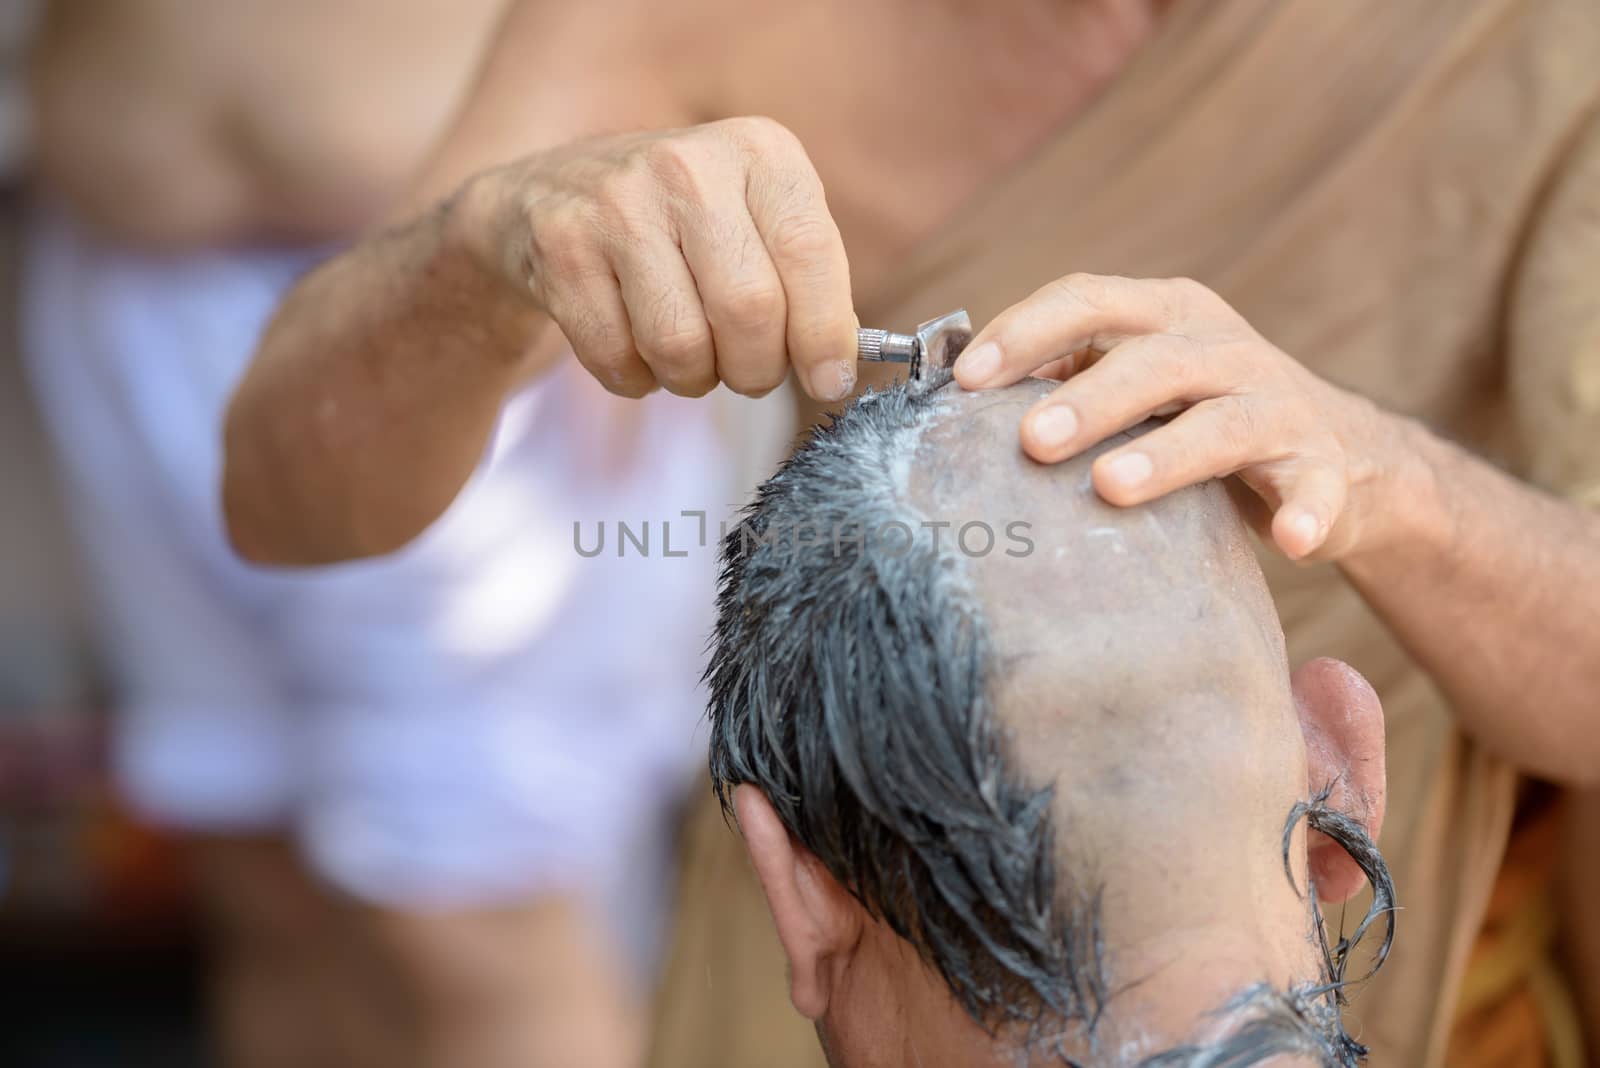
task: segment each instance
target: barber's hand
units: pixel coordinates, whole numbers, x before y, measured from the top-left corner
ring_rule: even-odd
[[[739,394],[760,395],[781,384],[793,364],[806,391],[820,401],[847,396],[855,381],[856,327],[845,248],[824,199],[822,183],[797,138],[771,119],[743,118],[678,130],[633,134],[564,146],[482,175],[464,191],[477,236],[469,239],[497,272],[557,323],[581,363],[611,392],[636,398],[659,386],[679,395],[700,396],[722,382]]]
[[[1006,385],[1030,375],[1065,380],[1023,418],[1021,437],[1025,453],[1046,464],[1063,460],[1152,415],[1180,414],[1168,424],[1097,458],[1092,476],[1098,494],[1114,505],[1133,506],[1196,482],[1237,473],[1260,502],[1244,497],[1256,526],[1290,558],[1336,559],[1367,547],[1382,509],[1373,487],[1399,447],[1395,421],[1370,402],[1322,380],[1262,337],[1219,296],[1195,281],[1068,275],[1009,309],[980,331],[955,365],[956,380],[968,390]]]

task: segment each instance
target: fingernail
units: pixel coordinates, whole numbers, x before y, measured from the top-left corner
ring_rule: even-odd
[[[1117,456],[1107,462],[1106,471],[1108,477],[1114,482],[1125,487],[1132,488],[1146,481],[1153,472],[1153,464],[1148,456],[1140,452],[1133,452]]]
[[[993,377],[999,370],[1001,358],[1000,351],[996,343],[986,342],[973,349],[966,350],[957,360],[954,371],[963,384],[980,386]]]
[[[1077,431],[1078,421],[1072,409],[1066,405],[1058,404],[1044,408],[1034,415],[1031,421],[1031,431],[1038,444],[1046,448],[1055,449],[1065,446]]]
[[[835,363],[822,365],[813,371],[811,378],[811,392],[816,399],[826,401],[835,401],[842,400],[850,394],[855,384],[856,379],[855,370],[849,362],[840,361]]]
[[[1300,514],[1293,519],[1291,527],[1307,552],[1314,546],[1320,530],[1320,521],[1312,514],[1308,512]]]

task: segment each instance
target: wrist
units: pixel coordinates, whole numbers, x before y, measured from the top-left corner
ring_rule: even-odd
[[[470,177],[449,197],[438,208],[439,234],[442,251],[480,274],[480,284],[504,287],[507,296],[520,295],[526,298],[526,287],[513,286],[501,246],[500,235],[505,232],[498,170],[492,170]]]
[[[1401,561],[1411,567],[1424,561],[1449,558],[1457,534],[1453,504],[1446,486],[1452,448],[1416,420],[1383,411],[1373,404],[1371,412],[1377,445],[1365,470],[1352,479],[1352,493],[1362,519],[1356,544],[1339,562],[1348,571],[1359,573]]]
[[[507,225],[498,169],[472,177],[439,206],[435,217],[441,298],[455,304],[459,314],[487,335],[485,350],[504,356],[504,363],[521,373],[530,355],[549,346],[540,344],[551,324],[532,299],[525,280],[518,276],[504,248],[503,234],[517,230]]]

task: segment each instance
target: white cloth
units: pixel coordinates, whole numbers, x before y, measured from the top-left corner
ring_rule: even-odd
[[[594,385],[574,367],[538,384],[508,406],[489,456],[451,511],[415,544],[393,557],[314,571],[268,571],[243,565],[226,547],[217,493],[223,408],[278,297],[317,257],[302,252],[256,251],[161,257],[101,245],[61,216],[40,210],[30,228],[23,293],[24,341],[34,387],[60,456],[72,511],[99,598],[101,635],[119,707],[115,763],[128,798],[152,820],[186,829],[291,828],[323,876],[361,898],[411,907],[480,903],[569,888],[606,900],[617,917],[647,920],[665,882],[670,808],[703,771],[702,696],[696,687],[712,605],[716,519],[727,498],[721,450],[707,407],[660,395],[625,410],[643,425],[634,462],[608,478],[590,460],[604,439]],[[658,528],[652,554],[581,556],[574,548],[575,521],[591,546],[597,526],[624,520]],[[695,527],[680,511],[711,510],[709,544],[668,559],[659,552],[659,523],[674,518],[674,551]]]

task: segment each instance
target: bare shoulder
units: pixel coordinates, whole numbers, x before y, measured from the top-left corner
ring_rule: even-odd
[[[649,0],[606,0],[574,4],[561,0],[518,0],[510,5],[485,52],[473,86],[445,136],[396,213],[410,214],[447,196],[472,174],[555,146],[610,133],[691,125],[718,116],[707,114],[708,71],[737,53],[739,29],[777,5],[768,0],[739,4],[729,0],[686,0],[665,4]]]
[[[343,0],[337,3],[224,0],[199,5],[184,0],[64,0],[49,4],[31,64],[38,133],[36,152],[42,171],[85,214],[129,238],[175,244],[224,240],[266,231],[317,236],[360,224],[362,212],[400,188],[440,134],[469,84],[507,0]]]

